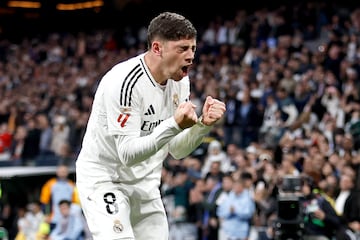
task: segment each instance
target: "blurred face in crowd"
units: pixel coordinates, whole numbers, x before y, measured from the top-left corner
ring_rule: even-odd
[[[236,193],[234,194],[238,194],[242,193],[245,188],[245,184],[243,180],[241,179],[239,179],[235,181],[233,185],[233,191]]]
[[[220,173],[221,171],[221,162],[219,161],[214,161],[216,162],[212,162],[210,168],[210,172],[212,175],[216,175]]]
[[[219,182],[215,179],[217,178],[209,177],[206,179],[205,188],[207,192],[208,190],[208,192],[212,190],[216,185]]]
[[[240,153],[236,155],[235,160],[236,165],[238,169],[243,169],[247,167],[248,166],[248,162],[244,155]]]
[[[230,176],[224,176],[222,180],[222,187],[224,191],[230,191],[232,189],[233,183],[233,178]]]
[[[311,188],[309,184],[305,182],[302,186],[302,192],[304,196],[307,196],[311,194]]]
[[[201,192],[204,192],[206,189],[206,187],[204,179],[200,178],[202,179],[197,179],[195,183],[195,187],[194,188]]]
[[[340,179],[340,181],[339,185],[341,190],[351,190],[353,186],[353,181],[351,177],[345,174],[343,174]]]
[[[343,147],[345,150],[349,150],[349,151],[353,149],[353,139],[351,135],[350,134],[346,134],[343,139],[342,143]]]
[[[322,173],[325,177],[330,175],[334,174],[334,171],[332,166],[329,162],[325,162],[322,168]]]
[[[67,203],[63,203],[59,205],[59,208],[62,215],[66,217],[70,215],[70,205]]]
[[[174,180],[176,185],[180,185],[180,186],[184,184],[188,178],[188,176],[186,172],[181,172],[177,173]]]
[[[67,178],[69,174],[69,170],[67,166],[59,166],[57,169],[57,177],[60,179],[67,179]]]

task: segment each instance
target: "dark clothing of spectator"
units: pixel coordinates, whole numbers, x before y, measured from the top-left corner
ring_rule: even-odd
[[[39,149],[40,137],[41,132],[39,129],[35,128],[29,130],[27,135],[25,139],[24,145],[21,157],[23,163],[21,164],[26,165],[32,161],[37,157],[39,153]]]
[[[309,196],[305,196],[301,201],[304,212],[304,221],[305,225],[304,232],[305,235],[318,236],[325,236],[331,239],[334,235],[336,230],[341,229],[341,224],[340,219],[336,213],[334,209],[330,204],[324,197],[319,194],[310,194]],[[325,213],[324,219],[315,218],[314,214],[315,208],[318,208]]]
[[[353,190],[350,194],[348,198],[346,200],[344,207],[344,211],[342,217],[342,221],[343,219],[345,229],[349,230],[350,232],[354,234],[359,233],[360,229],[351,229],[349,225],[349,223],[356,222],[360,223],[360,190]]]

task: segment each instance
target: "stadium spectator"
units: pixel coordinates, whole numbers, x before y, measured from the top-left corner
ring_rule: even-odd
[[[221,180],[217,177],[209,176],[205,182],[205,188],[204,199],[201,206],[202,212],[202,240],[218,240],[218,234],[219,222],[218,217],[216,213],[217,209],[217,203],[216,205],[217,200],[221,193]]]
[[[346,239],[358,239],[360,236],[360,206],[359,208],[360,196],[359,190],[360,189],[354,188],[346,200],[344,205],[343,212],[341,217],[343,221],[345,229],[345,233],[347,237]]]
[[[314,192],[315,187],[313,180],[309,177],[304,177],[302,188],[302,192],[305,198],[301,200],[302,207],[304,210],[304,239],[332,239],[335,235],[338,230],[341,229],[341,224],[340,219],[337,214],[335,210],[331,205],[321,194]]]
[[[212,163],[215,162],[219,162],[220,166],[220,170],[223,172],[227,171],[226,167],[230,164],[226,162],[226,153],[223,149],[221,142],[215,139],[211,141],[210,142],[207,148],[207,153],[204,158],[204,161],[202,165],[201,173],[202,177],[206,177],[208,174],[211,168]]]
[[[60,211],[59,204],[61,200],[67,200],[75,204],[80,204],[77,189],[73,180],[69,178],[69,167],[65,165],[58,165],[56,172],[56,177],[49,179],[45,182],[41,188],[40,195],[40,201],[42,205],[43,210],[45,214],[49,214],[51,217],[51,231],[55,226],[55,224],[59,221],[60,215]]]
[[[49,236],[48,240],[64,240],[68,239],[77,240],[82,240],[84,237],[85,226],[84,225],[84,221],[81,210],[78,205],[76,210],[72,208],[72,202],[68,200],[64,199],[59,201],[58,206],[60,213],[59,218],[55,222],[55,227],[51,232]]]
[[[202,212],[203,214],[202,204],[204,200],[206,191],[206,183],[204,179],[200,178],[195,181],[195,183],[194,187],[190,190],[189,195],[189,210],[188,208],[189,216],[189,221],[194,223],[194,224],[197,228],[197,233],[195,238],[199,240],[202,239],[203,234],[202,225]]]
[[[226,200],[226,199],[229,195],[232,189],[234,180],[232,175],[231,173],[227,173],[223,176],[221,186],[221,192],[216,201],[217,207],[224,201]],[[226,236],[222,228],[222,223],[220,219],[219,221],[218,236],[218,240],[226,240]]]
[[[36,201],[29,203],[26,208],[20,208],[18,212],[18,233],[16,237],[16,240],[37,240],[37,234],[41,224],[45,217],[45,216],[41,208],[41,203]]]
[[[219,205],[216,211],[217,216],[221,222],[223,232],[226,237],[225,239],[237,239],[244,240],[248,238],[250,230],[250,222],[255,212],[255,203],[250,193],[245,187],[243,180],[242,178],[235,180],[232,190],[227,198],[221,203]]]
[[[39,154],[36,158],[35,163],[38,166],[51,165],[56,166],[58,163],[58,159],[51,147],[51,144],[53,136],[53,131],[49,118],[46,114],[42,113],[36,116],[37,125],[38,127],[41,131],[40,135],[39,150]]]
[[[351,192],[354,188],[354,181],[353,176],[350,176],[346,174],[342,174],[340,177],[339,186],[339,192],[335,200],[335,207],[336,211],[339,216],[342,216],[344,211],[344,207],[345,203]]]

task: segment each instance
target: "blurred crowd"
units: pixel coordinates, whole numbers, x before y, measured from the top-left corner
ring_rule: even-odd
[[[360,229],[360,99],[360,9],[351,9],[321,2],[300,1],[270,9],[263,8],[250,12],[239,8],[234,16],[216,16],[205,26],[198,27],[198,43],[196,55],[190,74],[192,91],[191,100],[201,107],[205,96],[209,95],[224,100],[227,106],[225,117],[220,121],[198,149],[185,159],[176,160],[169,157],[164,164],[163,179],[161,188],[165,205],[169,215],[171,239],[217,240],[228,239],[273,239],[277,237],[272,224],[278,219],[278,197],[282,193],[281,182],[290,176],[301,179],[300,189],[295,190],[301,195],[300,204],[305,213],[300,231],[315,239],[359,239]],[[112,29],[105,29],[75,33],[50,33],[46,36],[26,37],[18,44],[3,38],[0,42],[0,166],[13,166],[74,165],[84,132],[96,88],[102,75],[114,64],[146,50],[146,28],[133,29],[129,26],[119,40]],[[312,207],[316,198],[318,208]]]

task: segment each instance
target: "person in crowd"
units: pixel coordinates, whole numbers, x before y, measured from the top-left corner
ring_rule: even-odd
[[[202,229],[203,231],[202,240],[218,240],[218,231],[219,225],[218,216],[216,215],[217,207],[217,200],[220,195],[222,191],[221,186],[221,179],[216,176],[208,176],[205,181],[205,189],[204,198],[201,206],[202,210]]]
[[[53,136],[53,128],[50,121],[49,117],[44,113],[39,113],[36,117],[37,126],[40,130],[39,155],[37,156],[35,160],[35,164],[38,166],[51,165],[55,165],[55,167],[58,163],[58,158],[55,154],[51,147],[51,144]]]
[[[74,180],[70,179],[69,167],[66,165],[58,165],[56,171],[56,176],[47,180],[43,185],[40,192],[40,201],[42,205],[43,210],[45,214],[49,214],[51,217],[51,230],[55,227],[56,222],[58,222],[58,218],[60,218],[60,213],[59,202],[65,199],[75,204],[80,204],[78,193]]]
[[[66,199],[63,199],[59,201],[58,205],[60,216],[55,222],[55,228],[51,232],[49,236],[48,240],[82,240],[85,228],[84,224],[84,220],[82,217],[81,209],[79,208],[75,210],[71,208],[72,202]]]
[[[41,222],[44,220],[45,216],[41,208],[41,204],[39,201],[35,201],[29,203],[26,208],[19,207],[18,212],[18,218],[17,222],[18,226],[18,232],[15,238],[17,240],[38,240],[38,235],[37,234],[40,227]]]
[[[29,240],[37,240],[37,234],[42,222],[43,222],[46,216],[45,215],[43,212],[40,201],[33,201],[28,204],[28,212],[26,215],[27,218],[31,224],[31,226],[29,229],[30,236],[26,239]]]
[[[21,154],[22,165],[25,166],[31,166],[36,165],[36,159],[39,154],[40,150],[40,146],[41,130],[37,125],[35,116],[29,116],[26,120],[24,125],[26,129],[27,134],[24,140],[23,148]],[[19,129],[22,126],[18,126]]]
[[[303,177],[302,191],[303,197],[301,200],[301,204],[304,214],[304,239],[306,240],[310,239],[323,240],[328,240],[332,239],[335,235],[337,231],[341,229],[341,223],[340,219],[335,210],[327,200],[321,195],[319,191],[316,191],[316,187],[314,182],[312,178],[308,176]]]
[[[19,125],[21,126],[17,126],[14,134],[14,138],[12,142],[11,151],[10,149],[11,155],[11,160],[13,165],[18,166],[23,164],[23,161],[22,156],[25,143],[26,135],[27,137],[28,132],[25,126],[23,125]]]
[[[343,221],[346,240],[359,239],[360,237],[360,204],[359,206],[360,200],[360,193],[359,189],[355,188],[351,190],[351,192],[346,201],[344,205],[343,212],[341,217]]]
[[[168,213],[169,224],[170,238],[173,239],[185,239],[189,237],[196,237],[196,225],[189,223],[189,214],[188,210],[189,206],[189,195],[190,189],[194,186],[190,179],[188,175],[188,170],[184,167],[180,166],[174,170],[172,181],[171,185],[163,193],[164,197],[171,195],[173,196],[173,207],[172,211]]]
[[[252,224],[253,229],[257,230],[255,232],[256,239],[261,240],[267,239],[267,234],[268,226],[272,226],[270,220],[272,216],[276,214],[277,200],[277,196],[274,192],[272,188],[266,180],[262,179],[257,182],[254,191],[254,196],[253,198],[255,202],[256,211],[255,212]]]
[[[258,140],[259,130],[262,124],[262,114],[257,107],[256,101],[252,98],[251,94],[250,89],[246,88],[242,92],[240,100],[240,105],[237,111],[240,128],[241,142],[240,147],[245,148],[249,146],[253,142],[257,142]]]
[[[202,204],[204,200],[206,191],[206,184],[204,179],[202,178],[198,178],[195,182],[195,183],[192,189],[190,189],[189,196],[189,206],[188,211],[189,213],[188,218],[189,216],[189,221],[193,223],[197,228],[197,235],[196,233],[197,238],[195,239],[202,239],[203,234],[202,227],[202,212],[203,214]]]
[[[211,141],[207,147],[207,153],[204,158],[204,162],[203,162],[201,171],[202,177],[206,177],[209,173],[211,169],[211,165],[215,162],[219,162],[220,166],[220,167],[219,171],[224,172],[227,170],[223,167],[229,166],[228,159],[225,157],[227,156],[226,152],[222,149],[222,145],[220,141],[215,139]]]
[[[222,179],[221,192],[216,201],[217,207],[224,202],[229,195],[232,189],[234,180],[232,175],[229,171],[229,173],[225,173]],[[226,240],[226,236],[222,228],[222,223],[219,219],[218,240]]]
[[[255,203],[249,191],[246,189],[244,181],[241,177],[234,182],[233,187],[227,198],[217,207],[216,213],[221,222],[223,233],[226,237],[225,239],[235,239],[246,240],[249,235],[250,229],[250,222],[255,212]]]
[[[230,88],[227,92],[225,101],[227,110],[224,116],[224,126],[223,124],[224,132],[224,137],[225,145],[227,146],[230,144],[234,144],[239,147],[241,146],[241,134],[240,118],[239,120],[240,114],[240,109],[241,101],[237,99],[236,95],[238,91],[238,89],[234,88]]]
[[[339,192],[335,199],[335,209],[338,215],[341,216],[343,215],[345,203],[347,199],[350,195],[354,187],[354,181],[353,177],[345,174],[344,174],[340,176],[339,187]]]
[[[30,227],[31,224],[26,217],[26,208],[22,207],[19,207],[17,210],[17,233],[15,237],[15,240],[24,240],[28,238]]]

